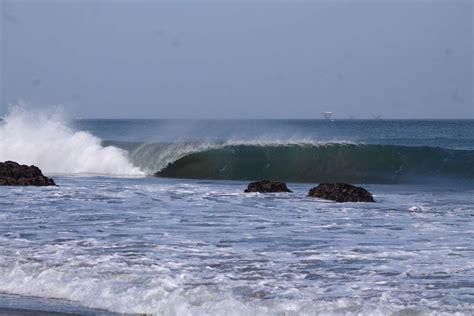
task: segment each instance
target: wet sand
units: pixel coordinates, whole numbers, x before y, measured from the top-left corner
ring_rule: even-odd
[[[55,299],[48,299],[15,295],[0,294],[0,315],[17,316],[57,316],[62,315],[66,316],[85,315],[112,316],[119,315],[123,315],[102,310],[84,307],[77,305],[73,302]]]

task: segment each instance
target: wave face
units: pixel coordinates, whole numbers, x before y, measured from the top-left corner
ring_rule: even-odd
[[[101,145],[101,140],[88,132],[80,131],[74,131],[65,124],[57,110],[50,113],[29,111],[19,106],[11,108],[9,113],[0,124],[0,161],[10,160],[29,165],[34,164],[48,174],[85,174],[108,175],[140,175],[144,173],[129,162],[125,151],[116,147],[110,146],[105,147]]]
[[[230,180],[239,180],[266,179],[299,182],[311,182],[340,181],[358,183],[387,183],[420,182],[442,178],[465,180],[474,179],[474,151],[445,149],[434,147],[416,147],[385,145],[351,144],[336,144],[316,144],[227,144],[206,145],[208,149],[196,150],[201,146],[195,145],[196,152],[185,153],[187,149],[192,151],[192,145],[185,145],[175,161],[158,159],[152,165],[159,168],[156,176],[180,178]],[[143,150],[137,150],[134,155],[142,158],[133,160],[136,164],[154,160],[147,156]],[[147,151],[153,156],[153,151],[163,149],[162,145],[147,144]],[[173,152],[180,152],[175,147]],[[162,151],[160,156],[166,156]],[[169,162],[165,167],[165,162]]]

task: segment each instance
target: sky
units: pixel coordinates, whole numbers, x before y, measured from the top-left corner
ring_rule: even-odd
[[[50,1],[0,0],[0,115],[7,113],[7,105],[23,100],[33,108],[59,104],[76,117],[92,118],[321,118],[322,111],[332,111],[335,118],[368,118],[378,114],[384,118],[474,118],[473,81],[473,0],[430,0],[416,1],[397,0],[361,1],[355,0],[261,1],[204,1],[194,0],[162,1],[62,0]]]

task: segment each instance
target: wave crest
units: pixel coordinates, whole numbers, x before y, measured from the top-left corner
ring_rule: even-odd
[[[27,110],[21,106],[15,106],[10,108],[9,112],[0,124],[0,161],[11,160],[30,165],[34,164],[48,174],[84,174],[107,175],[143,175],[142,171],[129,162],[126,151],[112,146],[102,146],[100,139],[85,131],[74,131],[65,124],[60,111],[38,112]]]

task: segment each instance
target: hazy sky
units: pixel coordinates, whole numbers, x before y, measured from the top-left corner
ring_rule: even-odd
[[[7,104],[22,99],[36,106],[61,104],[74,115],[83,117],[136,118],[321,118],[321,111],[333,111],[336,118],[365,118],[378,114],[386,118],[474,118],[473,85],[473,0],[419,1],[359,1],[355,0],[299,1],[99,1],[45,0],[39,1],[1,0],[1,101],[0,114],[5,113]]]

